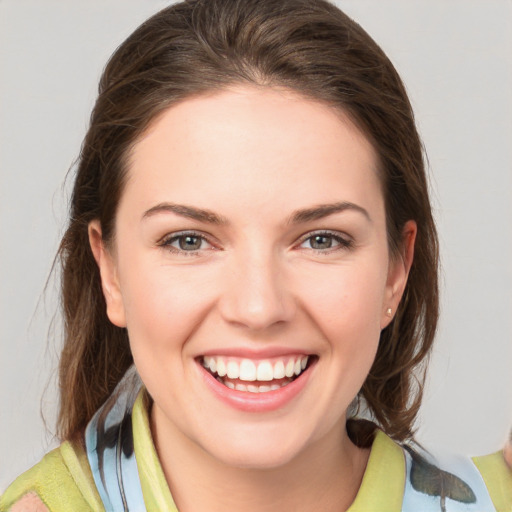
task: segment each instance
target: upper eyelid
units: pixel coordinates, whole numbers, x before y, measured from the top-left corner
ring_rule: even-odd
[[[216,242],[212,236],[202,231],[191,229],[193,230],[182,230],[168,233],[161,237],[156,243],[161,247],[171,240],[175,240],[182,236],[196,236],[201,238],[214,247],[219,248],[219,242]],[[297,246],[314,236],[322,235],[333,236],[331,237],[341,239],[348,244],[354,242],[353,237],[346,233],[337,230],[323,229],[319,229],[315,230],[309,231],[298,237],[297,241],[292,245]]]
[[[179,257],[201,257],[204,253],[219,249],[218,245],[212,242],[206,234],[192,230],[184,230],[175,232],[168,233],[162,237],[156,243],[156,247]],[[197,237],[208,244],[208,247],[189,250],[186,250],[179,247],[175,247],[172,245],[182,237],[186,237],[188,236]]]
[[[319,254],[328,255],[343,250],[348,250],[353,249],[355,244],[353,237],[345,233],[331,230],[317,230],[304,234],[294,245],[294,249],[299,250],[312,251]],[[338,246],[323,249],[307,248],[301,247],[305,242],[315,236],[330,236],[338,242]]]
[[[158,246],[170,240],[176,239],[183,236],[195,236],[203,239],[209,243],[212,243],[210,236],[205,233],[195,230],[184,230],[168,233],[161,237],[157,242]]]
[[[299,242],[297,243],[301,243],[308,239],[312,237],[312,236],[325,235],[331,236],[335,238],[340,238],[348,242],[353,241],[353,237],[344,232],[339,231],[335,230],[323,229],[316,230],[310,231],[302,235],[298,238]]]

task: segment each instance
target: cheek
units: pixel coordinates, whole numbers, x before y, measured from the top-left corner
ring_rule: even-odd
[[[126,317],[127,328],[134,357],[160,361],[164,352],[175,349],[181,349],[197,326],[206,315],[214,300],[215,288],[212,277],[203,272],[192,269],[175,268],[156,263],[154,258],[150,255],[143,258],[132,257],[124,263],[126,271],[120,273],[122,294]],[[173,352],[173,356],[178,356],[180,352]],[[139,270],[133,273],[134,268]]]
[[[140,272],[130,274],[130,281],[125,281],[123,290],[125,302],[127,327],[130,346],[136,367],[145,385],[155,402],[169,405],[178,403],[184,392],[191,365],[186,364],[191,349],[189,341],[208,314],[212,301],[212,288],[200,273],[177,271],[169,267],[161,267],[152,265],[140,266]]]
[[[360,337],[358,333],[367,335],[371,333],[378,338],[380,331],[380,324],[386,284],[386,272],[382,265],[364,263],[356,265],[341,265],[336,268],[320,268],[313,272],[304,272],[301,278],[296,278],[301,284],[301,291],[297,293],[302,297],[306,308],[316,320],[317,324],[329,334],[329,338],[337,338],[336,333],[342,328],[344,332],[353,331],[356,339]]]
[[[346,407],[356,395],[365,380],[374,360],[380,339],[382,307],[385,294],[386,272],[381,266],[368,264],[354,267],[341,267],[322,276],[318,272],[315,279],[311,278],[302,282],[304,289],[309,291],[301,294],[305,299],[304,309],[309,312],[310,317],[322,334],[324,341],[324,348],[332,365],[329,379],[337,390],[336,394],[341,407]]]

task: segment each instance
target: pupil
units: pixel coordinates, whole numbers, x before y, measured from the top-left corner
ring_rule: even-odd
[[[332,244],[332,238],[326,236],[318,235],[313,238],[312,245],[313,249],[322,249],[331,248]]]
[[[201,241],[200,237],[194,236],[182,236],[184,237],[180,237],[179,242],[180,248],[184,250],[195,250],[199,249],[201,245]]]

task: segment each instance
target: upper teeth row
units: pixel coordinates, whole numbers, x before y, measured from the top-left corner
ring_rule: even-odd
[[[271,381],[275,379],[290,378],[301,373],[306,367],[308,360],[308,356],[293,357],[288,359],[280,360],[274,363],[267,360],[256,362],[249,359],[243,359],[239,360],[229,359],[222,356],[203,356],[203,366],[219,376],[222,377],[226,376],[231,379],[239,379],[245,381]]]

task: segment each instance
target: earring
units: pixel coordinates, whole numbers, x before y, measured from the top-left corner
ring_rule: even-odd
[[[386,311],[386,315],[389,317],[393,316],[392,315],[392,308],[388,308]]]

